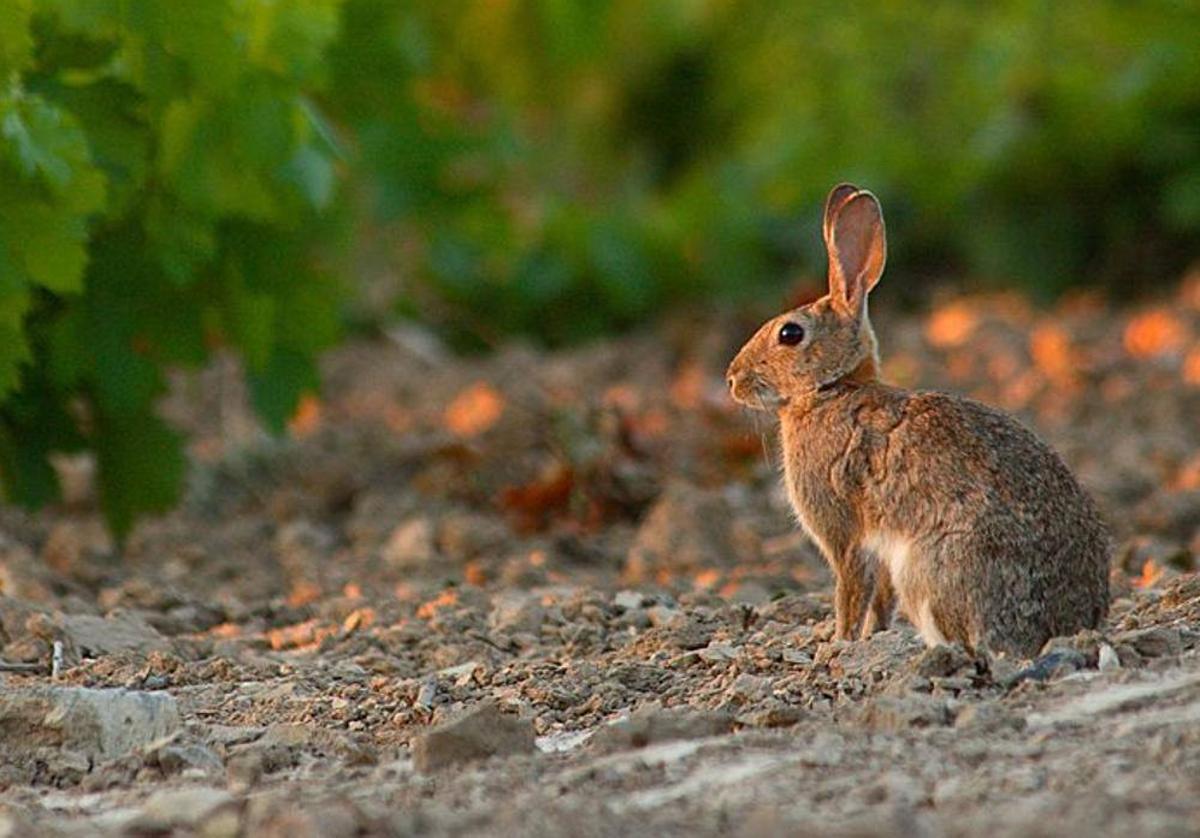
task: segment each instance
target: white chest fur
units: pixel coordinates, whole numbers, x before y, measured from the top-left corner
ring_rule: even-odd
[[[876,556],[898,590],[902,589],[904,581],[904,576],[910,556],[911,544],[909,540],[894,533],[878,532],[872,532],[864,539],[863,546]]]
[[[882,532],[872,532],[863,540],[864,548],[874,554],[880,563],[882,572],[888,573],[894,589],[898,594],[902,611],[917,629],[927,645],[932,646],[945,643],[945,636],[936,623],[928,596],[914,595],[913,586],[908,584],[907,576],[912,560],[913,547],[911,540],[894,533]]]

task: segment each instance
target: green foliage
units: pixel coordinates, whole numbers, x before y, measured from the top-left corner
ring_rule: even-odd
[[[741,293],[776,281],[792,265],[814,274],[824,269],[815,222],[824,193],[838,180],[856,180],[881,193],[893,234],[892,275],[960,272],[1052,293],[1069,284],[1174,274],[1200,245],[1200,10],[1196,3],[1008,0],[987,5],[941,0],[920,7],[886,0],[831,4],[770,0],[651,3],[611,0],[494,3],[483,0],[346,0],[343,36],[332,55],[330,109],[356,136],[361,156],[355,175],[377,218],[406,241],[401,264],[409,283],[406,303],[471,343],[514,329],[560,342],[630,323],[683,294]]]
[[[336,339],[340,286],[312,264],[312,241],[319,214],[334,198],[338,152],[307,95],[321,82],[323,51],[338,31],[338,0],[134,0],[118,3],[87,0],[6,0],[0,19],[0,346],[0,474],[9,499],[35,507],[58,495],[49,453],[88,447],[96,451],[102,502],[113,531],[123,535],[140,512],[167,508],[176,499],[184,466],[181,441],[154,413],[168,367],[199,364],[214,347],[229,346],[243,353],[259,407],[270,426],[281,427],[304,391],[315,386],[314,356]]]
[[[937,0],[919,8],[889,0],[828,4],[770,0],[132,0],[0,0],[0,480],[9,499],[38,506],[58,494],[49,454],[86,448],[96,452],[105,511],[119,534],[141,513],[173,502],[184,462],[179,440],[154,413],[169,367],[200,364],[215,347],[233,348],[244,359],[252,400],[269,427],[280,430],[317,377],[314,358],[338,338],[347,262],[330,260],[330,237],[351,231],[383,248],[404,285],[400,309],[435,322],[461,345],[480,347],[514,331],[562,344],[639,322],[682,297],[754,293],[798,267],[811,276],[824,269],[816,223],[826,189],[843,179],[877,190],[888,209],[892,277],[958,272],[1053,293],[1070,284],[1172,275],[1200,246],[1200,5],[1176,0],[1004,0],[989,5]]]

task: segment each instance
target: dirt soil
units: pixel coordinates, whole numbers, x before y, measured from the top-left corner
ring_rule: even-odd
[[[1122,309],[1082,296],[1043,312],[1012,296],[951,297],[919,314],[877,313],[889,381],[962,392],[1013,411],[1049,438],[1100,502],[1117,536],[1111,617],[1102,631],[1052,641],[1036,661],[974,656],[954,646],[925,650],[904,621],[864,642],[832,642],[830,575],[811,545],[795,530],[778,480],[772,423],[732,406],[721,383],[724,366],[755,318],[695,314],[650,332],[556,354],[511,345],[486,358],[455,358],[411,328],[342,349],[327,359],[323,399],[305,402],[285,439],[269,440],[252,428],[228,363],[180,381],[164,409],[191,434],[195,468],[183,508],[140,526],[120,552],[103,533],[87,460],[62,461],[66,502],[40,515],[0,512],[0,657],[9,665],[0,695],[47,684],[167,693],[178,705],[177,731],[118,753],[82,753],[0,724],[0,833],[11,835],[721,835],[816,834],[1196,835],[1200,830],[1200,281],[1197,277],[1157,304]]]

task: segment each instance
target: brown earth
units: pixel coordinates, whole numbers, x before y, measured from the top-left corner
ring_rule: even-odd
[[[959,391],[1014,411],[1053,442],[1100,501],[1118,537],[1112,615],[1105,630],[1053,641],[1036,662],[972,656],[956,648],[923,649],[905,623],[862,643],[833,642],[828,570],[792,525],[777,479],[770,422],[740,412],[726,399],[720,373],[754,319],[696,314],[647,333],[554,355],[511,346],[485,358],[454,358],[412,329],[345,348],[328,358],[324,400],[305,403],[285,440],[263,439],[246,416],[228,363],[179,382],[165,410],[192,434],[195,465],[186,505],[171,516],[144,523],[118,554],[96,517],[88,462],[64,460],[65,504],[36,516],[0,513],[0,639],[7,668],[0,704],[0,833],[53,835],[764,834],[1196,834],[1200,829],[1200,317],[1200,279],[1157,304],[1122,310],[1083,296],[1043,312],[1012,296],[951,298],[922,316],[877,314],[890,381]],[[141,690],[175,697],[174,733],[113,753],[136,729],[102,743],[71,716],[21,701],[27,686]],[[56,642],[62,658],[57,677],[49,673]]]

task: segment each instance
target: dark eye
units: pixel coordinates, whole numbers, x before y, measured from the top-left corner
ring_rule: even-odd
[[[792,322],[787,322],[780,328],[778,340],[782,345],[793,346],[800,344],[804,337],[804,329],[799,324]]]

